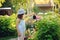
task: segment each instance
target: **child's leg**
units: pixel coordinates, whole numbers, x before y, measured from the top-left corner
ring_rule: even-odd
[[[18,36],[18,40],[24,40],[24,34],[22,32],[21,35],[22,36]]]
[[[22,39],[19,37],[18,37],[18,40]]]
[[[17,40],[24,40],[24,37],[22,36],[17,38],[19,39]]]

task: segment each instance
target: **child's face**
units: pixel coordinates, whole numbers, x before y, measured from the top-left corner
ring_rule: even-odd
[[[21,19],[23,18],[23,14],[18,14],[18,18]]]

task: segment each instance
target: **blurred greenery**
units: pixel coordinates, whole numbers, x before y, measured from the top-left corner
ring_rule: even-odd
[[[12,5],[12,9],[13,8],[16,13],[20,7],[21,8],[27,9],[27,2],[28,2],[30,1],[28,0],[11,0]],[[28,3],[28,4],[29,4],[30,3]]]
[[[2,5],[5,1],[6,0],[0,0],[0,8]]]
[[[0,40],[9,40],[13,38],[17,38],[17,36],[7,36],[9,37],[4,37],[0,38]]]
[[[2,7],[12,7],[12,4],[10,0],[5,0],[5,1],[2,5]]]
[[[60,30],[59,32],[60,28],[60,17],[56,14],[52,15],[47,15],[43,17],[43,19],[37,22],[36,23],[36,27],[37,31],[33,39],[34,40],[60,40]]]
[[[16,22],[15,24],[16,19],[16,15],[14,14],[10,16],[5,16],[7,15],[3,16],[0,16],[0,37],[11,36],[16,34],[16,26],[15,28]],[[13,21],[13,19],[14,19],[14,20]]]
[[[19,8],[24,8],[26,11],[27,7],[27,3],[28,3],[28,5],[30,0],[25,1],[27,0],[0,0],[0,7],[10,7],[14,10],[12,11],[16,13],[17,12]]]
[[[40,9],[36,6],[34,6],[33,10],[35,13],[39,13],[40,11]]]
[[[60,40],[60,15],[58,14],[51,14],[49,11],[47,15],[43,15],[42,19],[40,21],[36,22],[36,27],[37,31],[35,35],[34,36],[33,40]],[[22,8],[20,7],[24,8],[26,11],[29,4],[30,6],[30,0],[0,0],[0,7],[11,7],[15,13],[13,13],[13,15],[9,16],[4,15],[6,16],[0,16],[0,37],[3,37],[16,35],[16,22],[15,24],[16,20],[16,14],[14,14],[19,10],[17,9]],[[40,11],[38,7],[36,6],[34,6],[33,10],[35,13],[39,13]],[[60,5],[60,0],[54,0],[55,3],[59,5],[58,6]],[[55,13],[58,13],[58,9],[55,9]],[[4,40],[6,38],[2,39]],[[27,5],[27,3],[28,3],[28,4]],[[23,6],[24,7],[22,7],[22,6]],[[31,38],[31,40],[32,40],[32,39]]]

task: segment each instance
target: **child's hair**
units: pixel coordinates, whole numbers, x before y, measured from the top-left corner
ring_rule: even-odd
[[[20,19],[24,18],[23,17],[23,14],[18,14],[17,18],[18,17]]]

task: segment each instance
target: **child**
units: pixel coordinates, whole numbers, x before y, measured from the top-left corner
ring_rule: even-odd
[[[23,16],[25,12],[25,10],[23,9],[19,9],[16,22],[16,27],[18,35],[18,40],[24,40],[25,36],[26,27],[25,26],[25,22],[23,18]]]

